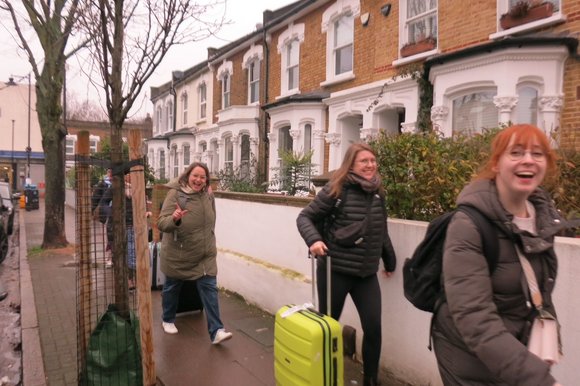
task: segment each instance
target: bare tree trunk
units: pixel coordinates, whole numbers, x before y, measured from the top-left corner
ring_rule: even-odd
[[[64,139],[66,134],[61,122],[62,107],[60,101],[60,96],[62,89],[62,72],[55,68],[48,68],[46,65],[36,86],[37,100],[36,107],[41,128],[43,149],[45,154],[45,178],[46,182],[45,201],[45,216],[42,248],[60,248],[68,245],[65,229],[64,199],[65,195],[65,179],[64,166],[65,162],[64,151]]]

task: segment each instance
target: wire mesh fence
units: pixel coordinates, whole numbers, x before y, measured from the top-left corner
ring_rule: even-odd
[[[145,196],[143,167],[142,163],[123,160],[122,154],[110,154],[99,156],[89,156],[88,135],[85,143],[79,134],[77,153],[75,158],[76,220],[76,243],[75,258],[78,264],[76,285],[77,301],[77,359],[79,385],[143,385],[143,368],[153,367],[143,361],[143,345],[151,353],[150,338],[141,334],[141,318],[150,323],[139,308],[140,304],[150,302],[150,297],[143,296],[142,288],[150,289],[150,282],[146,276],[137,274],[138,260],[143,266],[141,255],[148,254],[147,241],[141,236],[148,233],[145,217],[145,197],[135,201],[134,194]],[[133,210],[144,215],[140,216],[133,217]],[[146,281],[139,287],[138,279]],[[149,266],[144,266],[144,272],[149,272]]]

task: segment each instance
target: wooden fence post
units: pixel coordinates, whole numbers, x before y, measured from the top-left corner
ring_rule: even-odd
[[[131,176],[133,227],[135,234],[135,242],[137,283],[138,312],[140,323],[140,334],[142,353],[143,381],[144,386],[156,385],[156,380],[152,328],[151,273],[148,243],[148,238],[146,214],[144,174],[144,165],[131,166]],[[141,133],[137,130],[131,130],[128,137],[130,157],[131,160],[136,160],[142,157],[141,146],[142,148]]]
[[[78,224],[77,227],[78,231],[75,250],[78,260],[78,313],[77,322],[79,353],[78,351],[80,368],[83,372],[86,364],[86,356],[88,348],[88,343],[91,331],[91,322],[90,317],[92,300],[91,302],[91,261],[90,257],[91,233],[91,207],[90,164],[86,162],[76,162],[76,208]],[[89,131],[82,131],[77,134],[78,138],[77,145],[77,156],[88,159],[90,154],[89,137]]]

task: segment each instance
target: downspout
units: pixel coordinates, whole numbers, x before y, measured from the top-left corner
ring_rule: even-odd
[[[269,124],[270,117],[267,111],[263,110],[264,114],[263,124],[262,124],[264,149],[263,154],[263,171],[262,169],[263,182],[269,181],[268,171],[269,159],[269,141],[267,131]],[[269,45],[267,38],[267,29],[268,28],[264,27],[263,32],[263,39],[265,50],[265,81],[264,102],[268,104],[269,98],[269,50],[270,52]]]

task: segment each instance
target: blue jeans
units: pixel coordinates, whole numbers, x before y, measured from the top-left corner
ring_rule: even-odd
[[[220,319],[217,282],[216,277],[205,275],[196,280],[196,285],[205,311],[210,339],[213,340],[217,331],[224,327]],[[162,318],[164,322],[173,323],[175,322],[176,313],[178,305],[180,291],[183,284],[183,280],[166,277],[162,292],[162,303],[163,313]]]

